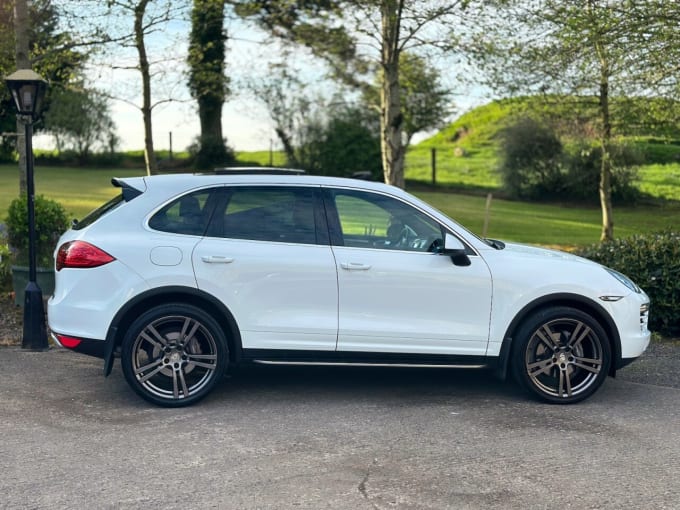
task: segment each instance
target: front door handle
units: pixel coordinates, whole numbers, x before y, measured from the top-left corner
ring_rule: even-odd
[[[201,259],[203,262],[208,263],[226,264],[230,263],[234,261],[234,258],[222,256],[214,255],[210,255],[212,256],[202,256]]]
[[[355,262],[343,262],[339,264],[343,269],[352,271],[353,270],[369,270],[372,266],[368,264],[359,263]]]

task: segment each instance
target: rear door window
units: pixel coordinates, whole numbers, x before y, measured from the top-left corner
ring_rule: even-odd
[[[227,193],[226,207],[222,215],[216,215],[210,232],[220,237],[249,240],[309,244],[317,244],[317,223],[315,211],[315,199],[314,188],[298,187],[233,187]]]

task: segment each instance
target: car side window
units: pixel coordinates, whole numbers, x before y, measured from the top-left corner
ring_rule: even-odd
[[[213,190],[203,190],[191,193],[182,196],[168,204],[158,211],[149,221],[149,227],[155,230],[172,233],[191,235],[204,235],[209,219],[210,204],[215,200],[210,198],[213,194]]]
[[[311,244],[317,241],[314,208],[313,188],[255,187],[233,187],[227,192],[228,196],[224,215],[215,221],[222,221],[221,237],[236,239]]]
[[[377,193],[337,190],[332,193],[341,229],[342,245],[350,247],[427,252],[437,252],[443,245],[442,229],[438,222],[416,209],[396,199]]]

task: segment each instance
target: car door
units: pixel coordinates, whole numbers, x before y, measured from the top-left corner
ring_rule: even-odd
[[[232,186],[225,188],[224,204],[214,214],[206,236],[195,247],[192,257],[198,287],[221,300],[231,312],[240,329],[243,349],[282,349],[335,350],[337,335],[337,279],[334,259],[328,240],[324,214],[317,214],[321,206],[319,187]]]
[[[381,193],[343,189],[327,189],[325,195],[331,229],[331,239],[338,270],[339,311],[338,351],[346,351],[462,355],[485,355],[489,333],[492,287],[489,269],[483,260],[470,251],[470,266],[454,266],[451,257],[437,253],[443,244],[444,229],[439,223],[420,210],[396,198]]]

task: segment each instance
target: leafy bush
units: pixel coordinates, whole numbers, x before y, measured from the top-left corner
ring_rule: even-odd
[[[348,108],[330,112],[331,116],[324,122],[310,122],[305,126],[304,143],[296,149],[296,161],[292,163],[314,175],[350,176],[356,172],[369,172],[374,179],[382,180],[382,170],[380,141],[377,135],[379,127],[371,125],[372,117],[364,108]]]
[[[630,237],[585,248],[578,254],[626,274],[645,290],[651,299],[650,320],[650,329],[665,335],[680,335],[680,285],[680,233],[668,230],[662,232]]]
[[[52,254],[59,236],[68,229],[69,223],[67,214],[62,205],[55,201],[40,195],[35,197],[36,256],[38,266],[45,267],[52,267],[53,263]],[[28,246],[29,242],[28,227],[28,213],[27,200],[25,196],[13,200],[10,204],[6,218],[7,238],[13,254],[14,262],[21,265],[28,265]]]
[[[528,117],[523,117],[501,131],[501,140],[500,144],[501,158],[500,173],[505,190],[514,198],[529,199],[541,199],[558,194],[564,187],[564,179],[562,173],[561,159],[563,147],[561,142],[553,130]]]
[[[573,200],[589,202],[597,202],[602,158],[602,150],[600,146],[584,145],[579,145],[570,150],[566,159],[565,190],[567,197]],[[634,146],[614,144],[611,148],[612,173],[611,188],[613,202],[619,204],[632,204],[640,197],[640,190],[634,185],[638,179],[637,167],[642,161],[642,155]]]
[[[10,251],[7,242],[6,228],[5,225],[0,223],[0,291],[11,290],[11,272]]]
[[[530,200],[556,198],[560,200],[597,203],[599,199],[599,188],[602,153],[601,147],[587,144],[579,144],[565,149],[555,131],[551,128],[529,117],[522,117],[501,131],[500,153],[501,159],[500,171],[504,188],[511,197]],[[637,167],[642,161],[642,153],[635,146],[612,144],[610,154],[612,165],[612,202],[632,204],[640,197],[640,192],[635,185],[638,178]]]

